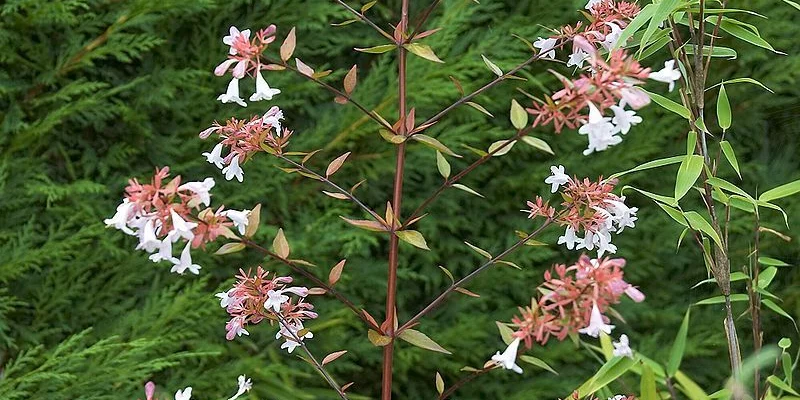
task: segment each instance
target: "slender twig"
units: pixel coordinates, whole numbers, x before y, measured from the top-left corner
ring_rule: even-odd
[[[441,2],[441,0],[433,0],[431,4],[427,7],[420,17],[418,17],[417,21],[414,27],[411,31],[411,35],[412,37],[418,33],[434,10]]]
[[[374,29],[383,36],[387,38],[392,41],[395,39],[387,32],[379,27],[374,23],[367,17],[362,13],[354,9],[347,4],[341,0],[335,0],[335,2],[343,6],[344,8]]]
[[[340,398],[344,400],[348,399],[347,395],[344,392],[341,387],[325,369],[324,367],[309,350],[305,343],[291,328],[283,316],[279,313],[275,313],[279,320],[279,324],[283,326],[290,335],[292,340],[300,344],[300,345],[316,369],[323,377],[326,381],[337,393]]]
[[[251,247],[272,258],[286,265],[296,272],[302,275],[311,281],[316,285],[322,288],[349,308],[363,321],[371,328],[379,330],[377,326],[368,320],[361,309],[339,292],[329,285],[303,268],[297,265],[292,261],[282,257],[269,250],[246,238],[242,238],[241,242],[247,246]]]
[[[762,333],[760,316],[761,306],[761,297],[758,291],[758,287],[760,268],[758,261],[760,246],[760,222],[758,210],[755,210],[754,237],[754,248],[751,260],[751,276],[749,288],[749,296],[752,332],[753,336],[753,346],[754,354],[758,354],[762,345]],[[757,368],[754,372],[754,399],[760,399],[760,372]]]
[[[479,370],[474,371],[465,377],[461,379],[455,383],[441,394],[438,398],[438,400],[442,400],[446,399],[452,395],[460,388],[467,383],[480,376],[496,368],[494,365],[489,367],[485,367]]]
[[[530,64],[540,59],[545,54],[541,53],[533,55],[525,61],[519,64],[504,74],[497,77],[483,86],[471,93],[462,97],[433,116],[417,126],[424,127],[428,127],[435,123],[451,111],[461,105],[471,100],[475,97],[505,80],[510,76],[521,70]],[[410,137],[423,131],[422,130],[416,130],[409,135]],[[563,43],[553,48],[558,48],[563,47]]]
[[[333,188],[338,192],[344,195],[352,202],[360,207],[378,222],[388,229],[391,229],[379,215],[350,192],[336,184],[328,178],[319,174],[302,164],[290,159],[284,155],[278,154],[275,156],[281,159],[304,172],[313,176],[318,180],[325,183]]]
[[[720,12],[717,17],[712,35],[711,36],[709,46],[709,51],[704,68],[704,72],[707,76],[712,56],[716,38],[718,34],[722,19],[724,13]],[[727,1],[722,1],[722,9],[726,8]]]
[[[355,106],[367,116],[383,127],[393,132],[392,126],[386,121],[356,101],[348,94],[312,76],[304,74],[297,69],[286,62],[276,62],[273,60],[267,58],[263,58],[263,61],[267,64],[277,64],[291,71],[304,78],[313,82],[329,91],[335,95],[344,98]]]
[[[399,239],[395,232],[393,221],[389,244],[386,298],[386,312],[383,333],[390,337],[395,337],[396,311],[397,274],[398,266]],[[407,135],[407,125],[405,120],[407,116],[407,52],[405,47],[398,45],[398,101],[399,135]],[[394,221],[401,221],[401,210],[403,182],[405,163],[406,141],[398,144],[392,199],[392,207],[394,214]],[[382,388],[381,392],[382,400],[391,400],[392,394],[392,383],[394,340],[383,347],[382,374]],[[408,28],[408,18],[409,0],[402,0],[400,21],[397,28],[404,38]]]
[[[665,381],[668,391],[669,391],[671,400],[679,400],[679,397],[678,397],[673,384],[669,376],[665,376]]]
[[[552,222],[552,217],[544,221],[540,227],[510,247],[480,266],[464,277],[453,283],[438,296],[419,312],[397,329],[396,333],[398,334],[412,325],[443,302],[447,296],[458,288],[463,286],[479,274],[533,238]]]
[[[508,140],[504,143],[486,154],[475,161],[463,170],[453,176],[446,179],[439,188],[422,202],[412,213],[407,219],[407,222],[412,222],[417,217],[421,215],[425,208],[431,204],[438,196],[442,194],[444,190],[450,187],[473,170],[493,157],[493,155],[511,145],[515,141],[526,135],[530,131],[532,127],[527,127],[518,131],[515,136]]]

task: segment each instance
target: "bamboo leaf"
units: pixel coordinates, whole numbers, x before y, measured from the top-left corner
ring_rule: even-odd
[[[738,162],[734,151],[731,145],[728,141],[721,141],[720,144],[721,149],[727,160],[741,180],[741,174]]]
[[[787,184],[785,184],[767,191],[761,194],[758,199],[761,201],[767,202],[789,196],[800,192],[800,180],[796,180]]]
[[[678,370],[684,354],[688,333],[690,313],[690,308],[686,313],[672,346],[669,357],[666,372],[669,377],[673,377]]]
[[[702,171],[704,164],[703,156],[697,155],[687,155],[682,162],[677,173],[675,188],[675,200],[678,201],[688,192],[699,177]]]
[[[732,119],[730,103],[726,92],[724,84],[719,87],[720,88],[717,101],[717,116],[719,125],[725,132],[730,128]]]

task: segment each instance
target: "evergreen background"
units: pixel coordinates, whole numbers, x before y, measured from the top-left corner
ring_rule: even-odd
[[[214,145],[196,137],[212,120],[246,116],[267,106],[257,102],[245,110],[213,100],[228,83],[210,72],[226,55],[221,39],[230,25],[255,29],[274,23],[279,27],[279,43],[292,26],[297,26],[298,56],[317,70],[335,69],[328,81],[338,83],[354,61],[360,66],[356,99],[393,119],[396,94],[394,55],[363,55],[350,49],[381,44],[380,38],[361,23],[332,28],[350,15],[328,1],[68,0],[62,1],[8,0],[0,8],[0,391],[2,399],[140,399],[144,382],[154,379],[163,398],[190,384],[199,399],[227,398],[235,389],[236,376],[243,373],[254,378],[250,399],[326,399],[332,395],[309,365],[280,351],[268,325],[253,327],[251,336],[228,343],[224,337],[225,314],[212,294],[230,285],[234,271],[264,262],[248,252],[222,257],[198,254],[201,276],[178,276],[133,250],[135,240],[102,225],[119,203],[128,176],[148,177],[156,166],[170,165],[174,174],[194,179],[215,177],[214,202],[240,209],[263,203],[262,226],[256,238],[269,243],[278,227],[284,227],[295,254],[318,264],[322,277],[339,258],[349,259],[339,288],[380,318],[384,300],[385,238],[347,227],[338,215],[360,215],[348,203],[321,196],[319,184],[281,173],[267,156],[247,163],[245,183],[228,182],[199,155]],[[587,158],[580,154],[586,140],[569,130],[556,137],[548,128],[534,131],[553,146],[555,158],[521,145],[466,178],[465,183],[486,195],[486,201],[454,189],[446,192],[419,225],[433,251],[423,252],[402,244],[399,276],[399,319],[407,319],[448,284],[437,264],[461,276],[481,262],[463,243],[464,239],[495,253],[516,241],[514,229],[531,230],[531,224],[518,210],[536,194],[549,195],[544,179],[551,164],[564,164],[570,174],[594,177],[682,151],[685,123],[654,105],[642,111],[645,122],[631,131],[622,145]],[[737,61],[715,62],[710,82],[749,75],[775,90],[775,95],[744,83],[727,88],[734,108],[734,126],[729,135],[745,172],[742,186],[754,193],[800,178],[799,138],[800,80],[800,13],[781,2],[761,0],[742,3],[770,18],[740,17],[759,26],[763,37],[789,55],[781,56],[726,39],[721,42],[738,50]],[[527,48],[510,34],[532,39],[546,35],[545,28],[575,22],[585,1],[518,0],[490,1],[447,0],[428,24],[445,29],[426,40],[447,64],[435,64],[410,56],[410,101],[420,117],[429,116],[459,97],[447,76],[457,76],[469,91],[492,78],[479,57],[484,53],[505,70],[528,57]],[[578,254],[553,245],[525,248],[510,257],[525,270],[496,267],[468,287],[483,297],[450,300],[419,327],[455,354],[450,357],[398,344],[395,384],[397,398],[433,398],[435,371],[453,383],[463,365],[480,366],[502,344],[493,321],[510,319],[517,305],[526,305],[544,270],[554,263],[573,263]],[[680,229],[643,196],[630,195],[630,202],[641,209],[637,227],[618,236],[619,255],[629,260],[625,276],[648,295],[645,303],[624,302],[617,308],[626,319],[615,332],[628,334],[637,350],[663,362],[686,307],[715,293],[713,285],[689,289],[707,275],[693,247],[675,248]],[[381,210],[390,192],[395,151],[354,107],[334,104],[329,94],[289,73],[270,73],[269,82],[284,91],[273,101],[286,111],[286,125],[296,130],[293,150],[324,149],[313,164],[317,168],[347,150],[354,155],[337,177],[345,186],[368,178],[360,193],[365,202]],[[561,373],[557,377],[528,365],[524,375],[495,372],[459,392],[455,398],[554,398],[565,395],[597,369],[597,362],[568,341],[533,350]],[[538,95],[557,86],[547,64],[536,64],[523,73],[528,82],[509,81],[477,100],[498,117],[492,120],[469,107],[458,108],[429,132],[470,159],[462,144],[483,148],[513,132],[506,117],[510,98],[524,99],[516,87]],[[341,383],[356,380],[352,393],[374,398],[380,382],[380,352],[367,341],[365,329],[332,299],[316,299],[320,315],[310,347],[319,355],[346,348],[350,352],[329,367]],[[713,392],[725,378],[728,366],[719,307],[694,308],[684,371]],[[405,214],[440,184],[432,149],[412,144],[407,161]],[[800,317],[800,275],[791,267],[782,268],[774,286],[788,312]],[[674,183],[674,167],[628,177],[623,182],[664,194]],[[752,223],[745,215],[734,214],[734,268],[746,263]],[[800,265],[800,245],[768,236],[761,253]],[[790,215],[790,232],[771,214],[766,225],[794,236],[797,232],[800,202],[796,196],[779,201]],[[788,321],[767,312],[765,342],[773,343],[783,336],[797,337]],[[396,19],[400,1],[382,1],[369,12],[384,25]],[[745,316],[738,321],[744,353],[750,353],[749,322]],[[645,59],[644,65],[660,66],[665,54]],[[559,234],[552,229],[542,241],[553,243]],[[619,390],[629,392],[639,385],[633,380]],[[412,16],[428,2],[414,1]],[[452,162],[454,168],[464,167],[468,160]]]

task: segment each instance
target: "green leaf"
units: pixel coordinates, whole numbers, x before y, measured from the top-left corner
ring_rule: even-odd
[[[679,385],[679,389],[691,400],[707,400],[708,396],[699,386],[681,371],[677,371],[675,375],[675,380]]]
[[[768,257],[758,257],[758,262],[763,265],[772,266],[777,266],[779,267],[791,265],[785,262],[774,258]]]
[[[601,349],[604,356],[606,360],[610,360],[613,356],[613,351],[614,349],[611,338],[609,335],[604,332],[600,332],[600,339]]]
[[[510,114],[510,119],[513,125],[517,130],[521,130],[527,126],[528,118],[528,114],[520,104],[516,100],[512,99],[511,103]]]
[[[513,335],[514,331],[504,323],[497,321],[495,321],[502,339],[505,344],[508,345],[514,340]]]
[[[687,108],[682,105],[671,100],[663,96],[641,89],[645,91],[654,102],[663,108],[667,110],[675,113],[687,120],[690,120],[691,113]]]
[[[756,33],[743,27],[738,21],[737,21],[724,16],[719,25],[721,29],[742,40],[752,44],[772,51],[778,53],[771,45]]]
[[[400,239],[419,248],[426,250],[430,250],[423,236],[420,232],[413,230],[404,230],[395,232],[396,236]]]
[[[507,154],[513,147],[516,141],[512,141],[506,140],[501,140],[495,142],[491,144],[488,150],[489,153],[492,153],[492,156],[501,156]]]
[[[491,259],[492,255],[487,251],[480,248],[470,243],[465,241],[464,243],[470,247],[471,249],[487,259]]]
[[[724,296],[716,296],[709,298],[697,302],[693,305],[703,305],[720,304],[725,302]],[[730,302],[737,302],[746,301],[750,298],[745,294],[730,294]]]
[[[707,45],[703,47],[703,56],[705,57],[709,56],[716,58],[725,58],[728,60],[734,60],[738,57],[738,53],[734,49],[726,47],[718,46],[715,45],[712,49]],[[691,44],[687,44],[685,48],[687,55],[691,55],[695,54],[694,48],[695,46]]]
[[[662,22],[666,21],[679,4],[680,0],[662,0],[654,11],[653,15],[649,22],[648,26],[644,33],[640,42],[640,53],[642,49],[648,42],[650,38],[658,29]]]
[[[494,116],[487,110],[484,107],[477,103],[470,101],[466,101],[468,102],[464,103],[475,109],[488,116],[493,118]]]
[[[436,139],[426,135],[422,134],[416,134],[410,137],[418,141],[445,154],[456,157],[462,157],[455,153],[446,146]]]
[[[799,393],[793,389],[787,384],[774,375],[770,375],[766,380],[773,386],[778,389],[792,394],[796,396],[800,396],[800,393]]]
[[[435,386],[437,391],[440,395],[444,392],[445,384],[443,379],[438,371],[437,370],[435,377]]]
[[[785,3],[797,9],[798,10],[800,10],[800,4],[794,1],[788,0],[783,0]]]
[[[290,252],[290,248],[287,240],[281,227],[279,229],[276,236],[273,241],[273,251],[280,257],[285,259],[289,256]]]
[[[452,187],[459,189],[464,191],[482,198],[484,198],[484,196],[476,191],[462,184],[453,184]]]
[[[413,345],[430,351],[439,352],[446,354],[453,354],[438,344],[423,333],[412,329],[404,329],[397,337]]]
[[[777,273],[777,267],[768,267],[759,273],[757,287],[766,289],[770,284],[776,275]]]
[[[376,346],[381,347],[388,345],[392,341],[391,337],[385,336],[376,331],[369,329],[368,332],[368,338],[371,343]]]
[[[628,357],[615,357],[608,361],[598,370],[594,376],[584,383],[576,390],[580,398],[586,397],[594,393],[619,377],[636,365],[637,361]]]
[[[552,373],[558,375],[556,371],[544,361],[536,357],[531,356],[527,355],[522,355],[518,358],[522,361],[535,366],[539,367]]]
[[[684,212],[684,215],[688,221],[690,226],[694,229],[700,231],[713,240],[720,247],[722,247],[722,243],[720,238],[718,234],[704,217],[698,213],[694,211]]]
[[[659,202],[655,203],[669,216],[674,220],[680,224],[684,226],[688,227],[689,225],[683,213],[679,210]]]
[[[770,93],[774,93],[774,91],[767,87],[762,83],[754,79],[747,77],[737,78],[729,80],[724,81],[714,85],[707,88],[706,91],[711,90],[714,88],[723,84],[729,84],[727,85],[738,83],[748,83],[756,85],[770,92]]]
[[[438,170],[443,177],[443,178],[448,179],[450,175],[451,171],[451,167],[449,163],[441,153],[441,152],[437,150],[436,155],[437,166]]]
[[[554,153],[550,146],[543,140],[535,137],[527,136],[520,138],[523,142],[539,150],[543,151],[552,155],[554,155]]]
[[[670,353],[666,371],[667,375],[670,377],[674,376],[678,370],[684,354],[688,333],[690,314],[690,308],[686,313],[672,346]]]
[[[381,45],[365,48],[355,48],[356,51],[367,53],[376,54],[384,53],[392,50],[398,47],[394,44],[384,44],[386,45]]]
[[[707,178],[707,183],[713,186],[730,192],[735,193],[740,195],[752,203],[755,203],[755,200],[746,192],[742,189],[731,183],[723,179],[715,177]]]
[[[682,162],[686,156],[674,156],[666,158],[660,159],[647,162],[628,170],[613,174],[608,178],[616,178],[630,173],[659,167],[678,163]]]
[[[790,338],[784,337],[779,340],[778,345],[781,349],[785,350],[791,347],[792,342]]]
[[[221,246],[214,254],[218,255],[222,255],[229,254],[241,251],[245,248],[245,244],[240,242],[230,242],[232,243],[227,243]]]
[[[758,199],[762,201],[768,202],[772,200],[778,199],[792,195],[800,192],[800,180],[796,180],[787,184],[785,184],[767,191],[761,194]]]
[[[642,367],[642,371],[640,383],[640,400],[660,400],[657,393],[655,377],[653,370],[646,363]]]
[[[729,163],[733,168],[741,180],[741,175],[739,165],[735,154],[731,145],[728,141],[724,141],[724,140],[719,143],[723,153]]]
[[[790,386],[792,383],[793,375],[792,371],[793,367],[790,354],[784,351],[781,356],[781,363],[785,378]]]
[[[403,45],[407,50],[416,55],[427,60],[439,63],[444,63],[434,52],[430,46],[424,44],[416,43],[408,43]]]
[[[503,71],[495,64],[483,55],[481,55],[481,57],[486,65],[489,69],[491,71],[496,75],[499,77],[503,75]]]
[[[761,302],[770,309],[776,313],[790,320],[795,325],[795,329],[797,330],[797,326],[794,318],[790,315],[777,304],[769,299],[762,299]]]
[[[678,201],[689,191],[700,175],[703,169],[704,163],[703,157],[699,155],[690,155],[685,157],[680,166],[677,173],[677,177],[675,187],[675,200]]]
[[[727,131],[730,127],[732,122],[731,108],[730,104],[725,88],[724,83],[720,88],[717,101],[717,116],[719,125],[723,131]]]
[[[637,15],[626,27],[621,33],[617,41],[614,45],[614,50],[623,46],[627,41],[630,38],[652,18],[656,10],[656,6],[653,4],[647,4]]]

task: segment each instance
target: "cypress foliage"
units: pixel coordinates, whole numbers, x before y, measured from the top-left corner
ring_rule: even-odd
[[[12,0],[0,6],[0,330],[0,399],[140,399],[144,382],[154,380],[165,394],[192,384],[199,398],[228,398],[240,373],[254,378],[253,398],[300,399],[329,398],[330,392],[311,367],[277,349],[271,328],[259,325],[246,340],[224,341],[225,314],[212,295],[229,284],[235,271],[265,263],[254,254],[197,257],[203,268],[200,278],[177,276],[135,252],[131,239],[103,227],[102,219],[112,215],[128,176],[147,176],[154,166],[170,165],[174,173],[189,177],[213,176],[220,184],[214,195],[234,209],[264,203],[259,240],[270,240],[279,227],[284,228],[295,252],[323,267],[349,259],[339,289],[369,309],[382,310],[386,266],[384,238],[348,228],[338,215],[360,215],[347,204],[319,195],[320,186],[282,173],[269,158],[257,158],[248,165],[245,184],[228,184],[198,155],[212,146],[195,135],[215,119],[252,113],[212,101],[227,84],[210,73],[225,54],[221,39],[230,25],[257,28],[275,23],[281,36],[297,25],[299,56],[317,70],[335,69],[329,80],[339,82],[350,65],[358,63],[360,78],[355,98],[388,117],[396,115],[396,66],[392,57],[357,54],[351,50],[383,43],[364,25],[329,26],[350,18],[338,5],[324,1],[75,0],[52,2]],[[460,191],[447,191],[419,224],[433,251],[424,253],[402,244],[399,277],[399,319],[407,319],[449,283],[437,264],[461,276],[480,262],[463,240],[491,251],[507,247],[516,240],[514,230],[532,230],[520,209],[528,198],[549,193],[543,181],[554,158],[521,145],[468,176],[464,182],[487,197],[485,201]],[[530,39],[547,35],[543,26],[556,27],[575,20],[585,1],[487,1],[446,0],[429,23],[445,29],[426,40],[446,63],[438,66],[413,56],[409,61],[410,99],[418,116],[429,116],[460,96],[447,76],[455,76],[470,91],[492,78],[479,55],[484,54],[505,70],[528,57],[528,49],[511,34]],[[738,160],[752,166],[741,187],[752,190],[755,182],[781,183],[800,177],[797,109],[800,92],[800,44],[796,38],[800,12],[759,0],[750,6],[771,19],[759,25],[762,35],[789,56],[780,57],[736,43],[738,62],[714,73],[709,82],[749,75],[775,90],[775,95],[745,84],[728,87],[736,121],[729,139],[745,150]],[[423,321],[424,331],[455,354],[446,356],[399,344],[395,379],[398,398],[426,398],[432,395],[434,370],[453,382],[463,365],[480,366],[502,344],[493,321],[510,319],[517,305],[527,304],[545,269],[555,262],[572,262],[575,255],[554,246],[529,247],[510,258],[525,270],[496,267],[468,287],[482,297],[450,301]],[[646,303],[619,305],[629,324],[620,327],[642,353],[667,359],[663,342],[671,340],[687,306],[714,293],[712,287],[688,288],[707,276],[692,248],[674,249],[679,232],[648,200],[631,195],[631,203],[641,209],[636,230],[618,236],[619,255],[629,259],[625,277],[649,295]],[[286,111],[286,125],[296,130],[295,149],[323,148],[326,159],[350,150],[354,155],[337,176],[344,186],[368,178],[359,193],[366,202],[380,210],[390,194],[394,158],[392,148],[380,139],[376,127],[351,106],[334,104],[328,93],[290,74],[272,73],[270,82],[284,91],[273,101]],[[609,174],[660,156],[680,153],[683,128],[678,119],[651,106],[642,113],[645,122],[631,131],[623,144],[589,158],[580,155],[585,140],[569,130],[558,136],[541,128],[533,134],[548,141],[569,172],[582,176]],[[430,129],[428,133],[469,158],[465,145],[482,148],[513,133],[505,115],[511,98],[525,100],[515,87],[537,95],[556,84],[547,64],[536,64],[522,73],[528,82],[509,81],[476,100],[496,116],[495,120],[464,106]],[[375,397],[380,387],[380,356],[355,318],[327,297],[316,301],[321,317],[311,328],[317,335],[309,344],[317,355],[349,349],[330,369],[342,382],[357,381],[353,393]],[[463,398],[553,398],[564,395],[597,369],[597,363],[567,343],[550,343],[538,353],[560,372],[559,378],[529,367],[523,377],[495,373],[459,395]],[[692,325],[684,369],[699,382],[717,388],[727,375],[720,314],[708,306],[695,310]],[[432,149],[412,144],[408,156],[406,214],[440,184]],[[800,275],[784,272],[778,285],[787,312],[800,316]],[[763,242],[761,253],[800,264],[800,248],[795,237],[788,244],[778,239]],[[632,175],[630,183],[651,191],[673,183],[674,173]],[[394,22],[399,1],[384,1],[369,11],[382,23]],[[766,315],[765,332],[771,340],[787,334],[784,320]],[[799,215],[800,203],[795,196],[781,203],[790,215]],[[746,263],[747,240],[730,246],[742,250],[737,263]],[[786,233],[781,218],[769,216],[768,226]],[[735,232],[743,235],[752,228],[745,222]],[[747,343],[746,323],[741,321],[742,343]],[[421,11],[427,2],[415,2],[413,12]],[[656,66],[662,62],[654,57],[642,63]],[[454,161],[454,169],[469,162]]]

